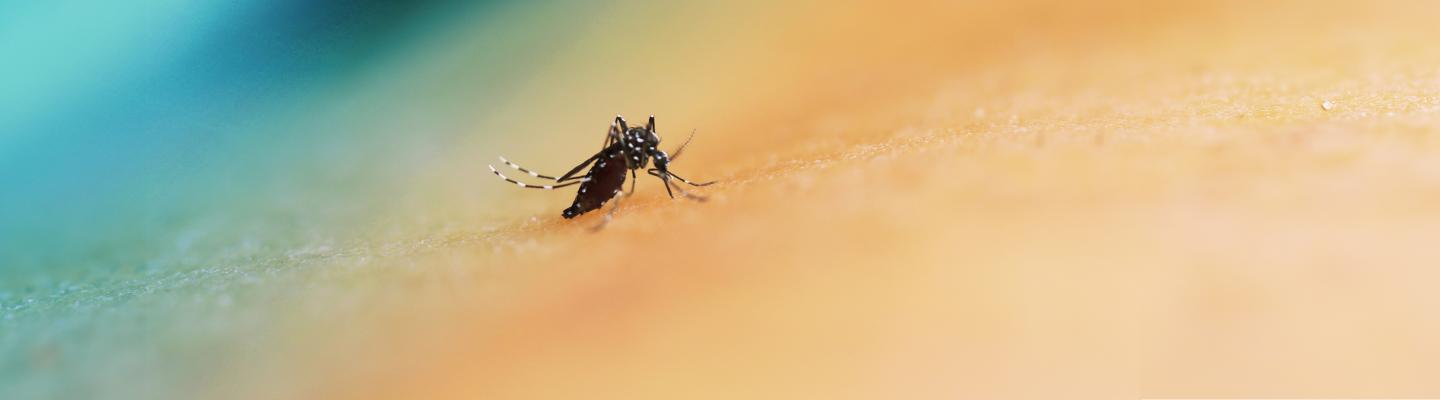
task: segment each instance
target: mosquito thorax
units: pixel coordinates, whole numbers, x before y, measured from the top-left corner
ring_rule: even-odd
[[[650,151],[648,150],[658,144],[658,140],[654,133],[649,129],[642,127],[634,127],[627,130],[622,140],[622,150],[626,152],[626,156],[627,166],[631,169],[645,168],[649,163]]]

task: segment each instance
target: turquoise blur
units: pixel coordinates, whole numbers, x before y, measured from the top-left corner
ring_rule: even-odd
[[[0,109],[0,304],[9,304],[63,282],[91,282],[176,269],[198,262],[386,234],[383,228],[405,223],[387,219],[427,200],[405,188],[437,156],[468,140],[476,121],[537,63],[568,27],[553,24],[555,13],[579,18],[600,5],[576,2],[525,4],[442,0],[406,2],[368,0],[343,2],[147,0],[112,2],[64,0],[49,2],[11,2],[0,6]]]
[[[251,304],[222,318],[195,307],[197,299],[228,302],[249,290],[213,291],[214,279],[238,273],[266,287],[303,288],[295,278],[276,278],[276,261],[361,243],[443,233],[447,226],[473,227],[485,207],[436,207],[437,202],[472,204],[490,192],[470,182],[485,164],[464,160],[488,140],[482,122],[577,26],[564,21],[582,20],[604,4],[573,2],[522,3],[463,1],[214,1],[139,0],[120,2],[64,0],[40,2],[0,2],[0,389],[4,398],[186,398],[216,384],[226,362],[254,356],[216,350],[266,333],[276,306]]]

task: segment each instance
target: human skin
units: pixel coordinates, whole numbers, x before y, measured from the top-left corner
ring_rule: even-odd
[[[1434,370],[1437,298],[1427,286],[1438,253],[1428,243],[1436,232],[1440,51],[1432,45],[1434,5],[1415,3],[1103,3],[1070,6],[1034,2],[1012,6],[942,5],[885,8],[854,4],[811,14],[737,8],[759,22],[809,15],[808,23],[761,29],[778,35],[765,45],[722,49],[729,64],[694,68],[748,78],[752,86],[684,85],[656,77],[660,97],[691,93],[702,105],[656,116],[669,146],[697,127],[701,133],[674,168],[692,179],[719,179],[703,203],[665,198],[658,181],[646,178],[602,233],[588,232],[599,216],[561,222],[551,208],[569,194],[503,193],[496,197],[539,219],[493,232],[430,259],[459,270],[473,264],[501,265],[502,305],[458,317],[467,334],[446,342],[444,362],[418,379],[439,394],[567,398],[602,392],[626,397],[935,398],[1077,395],[1148,397],[1416,396],[1440,391],[1421,371]],[[647,110],[619,99],[623,110]]]

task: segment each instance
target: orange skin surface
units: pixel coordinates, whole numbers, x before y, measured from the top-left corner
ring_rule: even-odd
[[[1410,396],[1440,393],[1440,383],[1420,371],[1440,371],[1440,297],[1434,290],[1440,208],[1440,49],[1432,2],[1101,2],[1085,3],[1029,1],[1005,5],[917,2],[903,6],[844,2],[826,7],[730,3],[683,9],[622,6],[614,14],[644,16],[669,36],[636,47],[627,33],[581,39],[555,56],[555,68],[582,68],[588,74],[537,72],[540,77],[476,130],[513,126],[564,110],[587,110],[552,122],[555,134],[477,139],[459,149],[487,202],[438,205],[483,212],[497,227],[436,236],[412,251],[368,261],[377,269],[309,277],[330,288],[296,295],[275,347],[302,352],[304,362],[281,367],[305,377],[282,393],[361,398],[959,398]],[[527,167],[555,174],[588,156],[614,114],[657,116],[667,152],[695,127],[699,134],[672,170],[696,181],[718,180],[701,203],[666,197],[658,180],[646,176],[604,231],[590,232],[604,212],[560,218],[574,192],[527,193],[473,166],[501,151]],[[237,381],[264,380],[273,363],[236,365]],[[601,54],[627,53],[648,61],[574,67]],[[335,292],[353,302],[357,315],[315,319],[334,310]],[[217,397],[250,392],[220,386]],[[638,86],[637,96],[603,96]]]

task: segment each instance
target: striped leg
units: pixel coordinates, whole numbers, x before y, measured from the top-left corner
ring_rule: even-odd
[[[670,197],[674,198],[673,194],[670,190],[678,191],[682,196],[693,200],[702,202],[707,200],[707,197],[693,194],[686,191],[678,185],[671,182],[669,178],[674,175],[670,174],[663,174],[655,169],[650,169],[646,172],[663,180],[661,181],[666,185],[667,193],[672,193]],[[707,185],[716,182],[708,182]],[[704,185],[696,185],[700,187]]]
[[[530,170],[510,161],[502,156],[498,158],[508,166],[534,177],[550,180],[563,183],[576,179],[581,179],[581,176],[576,176],[576,174],[599,158],[604,153],[598,153],[590,157],[559,178],[541,174]]]
[[[554,181],[559,181],[561,179],[550,176],[537,173],[537,172],[526,169],[517,164],[510,161],[503,156],[499,156],[499,159],[508,166],[514,169],[518,170],[531,176],[543,179]]]
[[[677,179],[689,185],[698,187],[710,185],[719,182],[717,181],[712,181],[699,183],[695,183],[690,181],[671,172],[666,171],[662,173],[664,174]],[[653,175],[660,176],[656,173],[661,173],[660,170],[652,168],[647,171]]]
[[[549,190],[578,184],[589,181],[588,177],[580,179],[576,181],[557,185],[531,185],[515,180],[504,175],[492,165],[487,165],[494,174],[505,181],[515,184],[523,188],[531,188]]]

